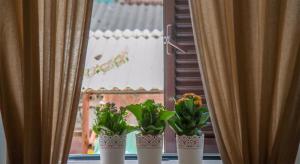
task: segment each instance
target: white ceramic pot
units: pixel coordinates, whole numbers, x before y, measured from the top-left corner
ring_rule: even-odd
[[[103,135],[99,137],[100,151],[100,158],[101,164],[124,164],[125,156],[126,139],[126,135],[121,136],[117,135],[111,136]]]
[[[162,156],[162,149],[163,139],[162,135],[155,135],[157,136],[150,135],[146,135],[136,134],[137,155],[138,157],[138,164],[161,164]]]
[[[178,136],[176,137],[177,143],[178,162],[178,164],[202,164],[203,155],[204,143],[204,136],[203,134],[200,136],[185,136],[187,135]]]

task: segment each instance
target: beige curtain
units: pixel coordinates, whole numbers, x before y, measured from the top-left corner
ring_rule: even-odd
[[[203,79],[205,83],[210,112],[221,156],[225,164],[294,164],[300,137],[300,0],[294,0],[190,0],[190,6],[197,50]]]
[[[70,147],[75,122],[84,66],[88,35],[90,18],[92,10],[92,0],[0,0],[0,105],[7,142],[9,163],[14,164],[56,164],[60,161],[65,164]]]

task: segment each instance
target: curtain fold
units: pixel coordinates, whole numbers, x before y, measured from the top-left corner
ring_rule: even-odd
[[[0,0],[0,75],[1,79],[0,84],[0,105],[7,142],[9,162],[13,164],[42,164],[49,163],[56,164],[59,162],[66,163],[72,139],[80,93],[84,67],[91,12],[92,12],[92,0],[14,0],[8,1],[4,0]]]
[[[275,0],[230,0],[226,1],[220,0],[189,0],[197,52],[211,117],[220,153],[225,164],[294,164],[300,137],[300,36],[300,0],[294,0],[281,1]]]

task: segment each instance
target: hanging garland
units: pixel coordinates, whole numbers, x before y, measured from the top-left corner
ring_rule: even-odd
[[[121,53],[116,56],[112,59],[102,64],[98,65],[95,66],[91,68],[85,69],[85,76],[89,76],[90,77],[100,73],[105,74],[105,73],[126,63],[129,61],[128,56],[128,52],[124,51],[121,52]]]

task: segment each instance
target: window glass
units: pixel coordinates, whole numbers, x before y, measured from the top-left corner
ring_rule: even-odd
[[[99,142],[97,137],[92,130],[92,126],[95,118],[95,107],[99,104],[110,102],[115,103],[117,107],[125,106],[131,104],[140,103],[148,99],[153,99],[158,103],[164,103],[164,72],[163,37],[162,27],[163,25],[163,8],[162,3],[157,3],[157,0],[153,4],[148,0],[146,5],[142,0],[137,3],[124,0],[121,2],[113,0],[96,0],[94,3],[87,52],[81,99],[78,109],[78,113],[74,132],[70,154],[99,154]],[[126,152],[128,154],[136,154],[135,137],[135,132],[128,134]],[[137,124],[135,119],[130,113],[127,118],[128,122],[132,124]],[[87,104],[89,110],[84,110]],[[86,94],[88,94],[88,99],[85,99]]]

